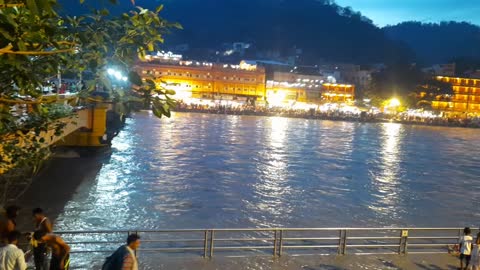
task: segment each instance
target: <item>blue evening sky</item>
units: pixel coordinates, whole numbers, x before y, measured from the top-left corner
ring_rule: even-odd
[[[351,6],[354,10],[359,11],[364,15],[373,20],[376,25],[381,26],[412,20],[424,22],[457,21],[465,21],[480,25],[480,0],[335,0],[341,6]]]

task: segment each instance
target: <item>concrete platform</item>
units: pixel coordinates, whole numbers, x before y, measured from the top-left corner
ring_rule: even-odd
[[[362,269],[375,270],[400,270],[411,270],[415,269],[424,270],[449,270],[458,269],[459,261],[457,257],[448,254],[430,255],[432,254],[412,255],[357,255],[335,256],[303,256],[293,257],[287,256],[275,259],[271,257],[245,257],[241,258],[223,257],[216,257],[212,259],[177,257],[165,257],[163,256],[155,258],[149,257],[142,258],[141,269],[162,269],[188,270],[192,269],[199,270],[224,270],[222,269],[235,270],[245,269],[252,270],[295,270],[299,269],[308,270],[358,270]]]

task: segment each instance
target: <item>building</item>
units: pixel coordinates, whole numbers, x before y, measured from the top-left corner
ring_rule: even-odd
[[[273,75],[272,80],[268,80],[266,85],[267,99],[270,104],[289,104],[291,105],[297,102],[302,103],[326,103],[330,102],[341,103],[347,103],[353,101],[355,89],[354,85],[348,84],[336,84],[328,83],[326,78],[321,75],[317,75],[301,74],[289,72],[274,72]]]
[[[435,76],[455,76],[456,66],[455,62],[450,64],[442,64],[436,65],[426,68],[422,69],[423,72]]]
[[[334,78],[334,82],[330,81],[330,83],[342,82],[347,83],[353,84],[360,89],[366,89],[371,83],[372,79],[372,75],[375,71],[375,69],[362,69],[360,65],[348,64],[336,64],[332,65],[324,65],[320,66],[320,71],[328,77]]]
[[[196,98],[203,98],[217,100],[260,101],[264,101],[266,96],[265,87],[265,69],[257,66],[248,64],[243,62],[238,65],[219,64],[191,61],[180,61],[175,64],[163,63],[145,62],[137,64],[137,70],[141,75],[143,79],[153,79],[162,87],[176,91],[176,99]]]
[[[323,87],[322,94],[322,101],[340,103],[348,103],[353,102],[353,101],[355,97],[355,86],[351,84],[337,84],[325,83],[321,86]]]
[[[325,78],[321,75],[302,74],[290,72],[280,72],[276,71],[278,72],[273,72],[273,75],[270,80],[267,81],[267,94],[274,92],[282,91],[286,92],[286,99],[301,102],[315,102],[320,100],[321,95],[322,83],[324,82]]]
[[[456,115],[460,114],[467,115],[480,115],[480,79],[447,77],[443,76],[437,76],[436,79],[443,82],[450,83],[453,88],[454,96],[448,96],[442,95],[437,97],[432,103],[432,108],[435,110],[443,111],[451,115]]]

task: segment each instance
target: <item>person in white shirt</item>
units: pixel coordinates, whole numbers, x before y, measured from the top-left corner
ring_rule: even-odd
[[[473,237],[471,235],[471,229],[467,226],[464,230],[464,235],[459,239],[460,257],[460,270],[467,269],[469,266],[471,258],[472,250]],[[465,269],[463,266],[464,259],[466,262]]]
[[[7,235],[8,244],[0,249],[0,269],[5,270],[26,270],[27,266],[25,260],[25,256],[22,250],[17,247],[18,240],[21,236],[21,233],[17,231],[12,231]]]

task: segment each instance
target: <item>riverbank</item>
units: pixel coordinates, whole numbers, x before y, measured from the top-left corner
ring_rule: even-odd
[[[179,107],[174,110],[175,112],[196,113],[212,114],[221,115],[241,115],[254,116],[279,117],[324,120],[369,123],[396,123],[410,125],[420,125],[429,126],[450,127],[473,128],[480,128],[480,121],[476,121],[468,119],[436,118],[417,118],[413,117],[405,118],[387,118],[384,116],[377,116],[369,114],[360,114],[331,112],[319,112],[313,111],[273,109],[269,110],[259,109],[241,109],[219,108],[205,108]]]

